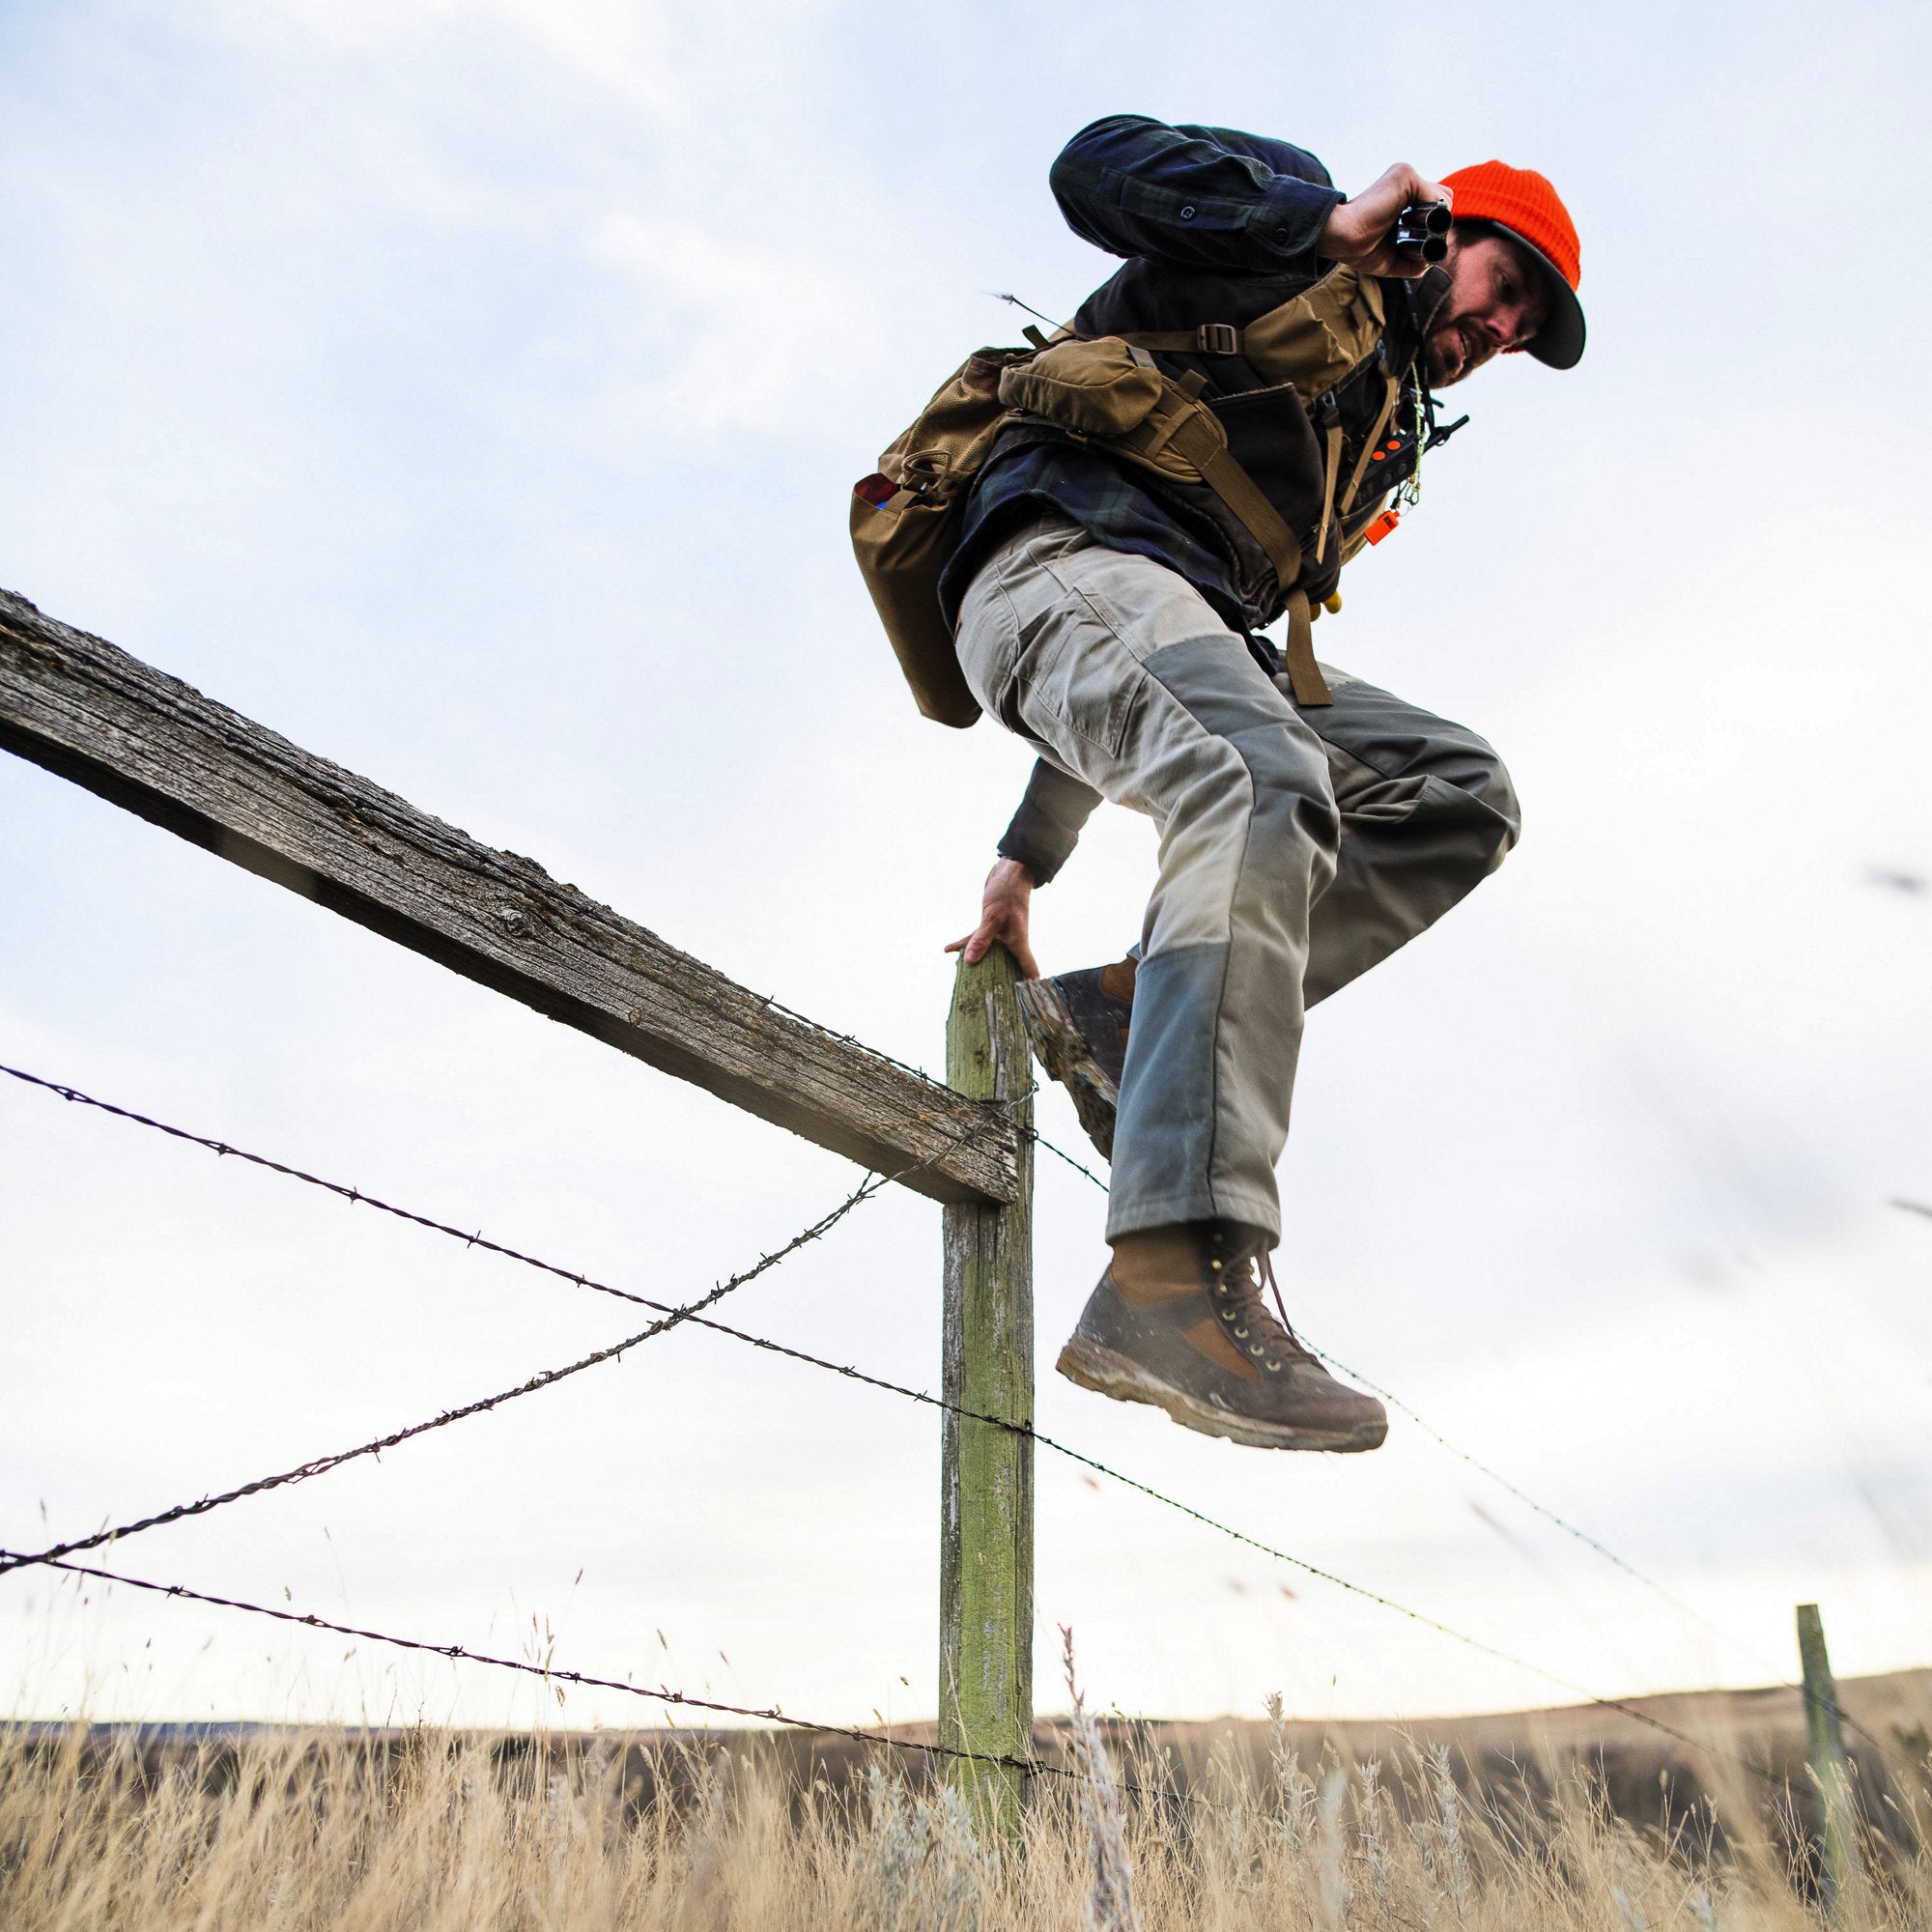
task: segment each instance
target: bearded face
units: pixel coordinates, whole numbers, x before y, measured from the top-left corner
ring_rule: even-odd
[[[1452,234],[1451,252],[1444,265],[1450,284],[1430,321],[1424,343],[1430,384],[1440,389],[1457,383],[1505,350],[1524,347],[1548,316],[1549,300],[1542,270],[1524,251],[1507,236],[1488,232],[1467,236]]]

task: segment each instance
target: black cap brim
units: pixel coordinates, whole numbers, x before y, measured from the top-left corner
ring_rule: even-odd
[[[1577,297],[1552,260],[1534,243],[1505,223],[1490,222],[1492,227],[1505,234],[1542,268],[1550,301],[1549,314],[1533,339],[1524,346],[1523,353],[1557,370],[1573,369],[1580,360],[1586,344],[1585,318]]]

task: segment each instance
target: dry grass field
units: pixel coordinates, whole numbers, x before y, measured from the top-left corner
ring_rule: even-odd
[[[1098,1734],[1041,1733],[1044,1752],[1076,1775],[1040,1779],[1021,1852],[1001,1863],[982,1848],[969,1806],[905,1752],[815,1753],[801,1740],[482,1736],[427,1730],[382,1734],[262,1732],[183,1745],[72,1727],[14,1727],[0,1734],[0,1922],[11,1932],[1403,1932],[1453,1927],[1478,1932],[1754,1932],[1823,1924],[1806,1853],[1808,1803],[1781,1707],[1738,1711],[1708,1702],[1700,1734],[1719,1747],[1682,1798],[1667,1769],[1642,1820],[1613,1810],[1611,1753],[1579,1713],[1479,1719],[1391,1733],[1270,1724],[1114,1732],[1108,1757],[1127,1788],[1109,1804]],[[1869,1932],[1932,1927],[1932,1808],[1920,1720],[1905,1708],[1920,1675],[1846,1688],[1846,1708],[1887,1713],[1884,1753],[1861,1758],[1868,1878],[1837,1921]],[[1774,1770],[1746,1776],[1740,1756]]]

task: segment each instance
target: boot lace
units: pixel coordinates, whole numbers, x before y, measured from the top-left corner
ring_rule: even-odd
[[[1218,1291],[1217,1311],[1237,1346],[1270,1372],[1279,1372],[1299,1360],[1314,1362],[1318,1358],[1300,1342],[1288,1320],[1269,1254],[1265,1249],[1256,1258],[1250,1258],[1225,1274]],[[1273,1299],[1275,1312],[1270,1312],[1261,1293],[1264,1282]],[[1255,1271],[1258,1260],[1259,1280]]]

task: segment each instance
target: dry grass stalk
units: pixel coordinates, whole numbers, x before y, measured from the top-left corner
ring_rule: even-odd
[[[1076,1678],[1073,1635],[1070,1627],[1062,1626],[1064,1671],[1070,1703],[1069,1739],[1077,1778],[1077,1800],[1088,1838],[1092,1876],[1087,1920],[1094,1932],[1141,1932],[1133,1896],[1133,1869],[1125,1839],[1125,1821],[1112,1765],[1094,1718],[1088,1713]]]

